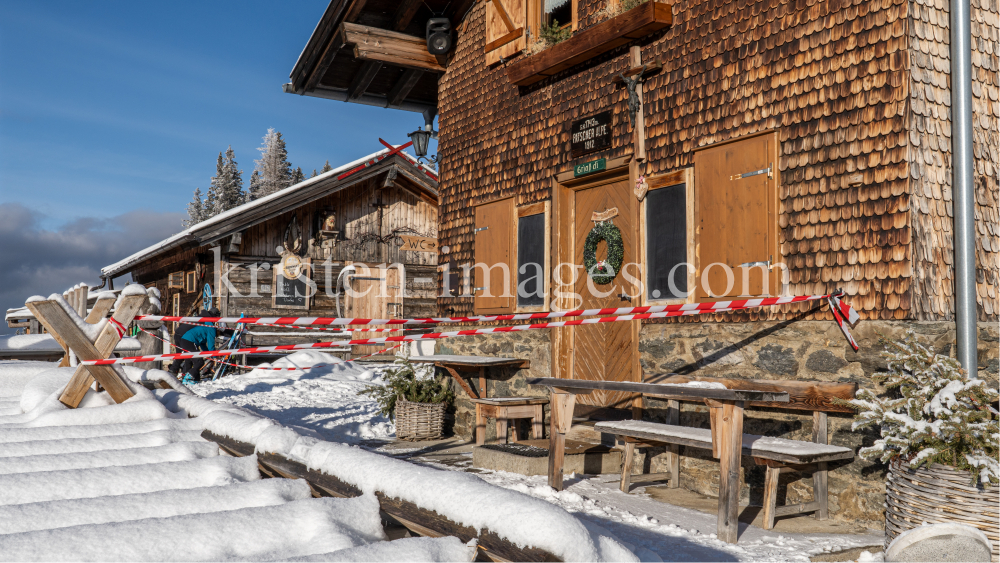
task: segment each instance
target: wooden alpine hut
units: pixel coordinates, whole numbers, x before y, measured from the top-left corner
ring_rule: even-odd
[[[406,154],[388,148],[203,221],[163,241],[102,269],[103,277],[112,278],[131,273],[132,281],[160,289],[165,315],[186,316],[217,306],[224,316],[350,316],[383,318],[430,316],[436,313],[437,217],[438,195],[436,174]],[[253,328],[246,342],[258,345],[334,339],[328,334],[262,326]],[[358,347],[353,353],[369,353],[384,347]]]
[[[498,394],[545,395],[547,390],[525,383],[532,376],[620,382],[652,381],[671,373],[693,378],[870,385],[869,375],[884,366],[877,334],[897,338],[910,329],[943,353],[956,353],[956,284],[969,282],[957,275],[952,140],[948,4],[929,0],[824,1],[650,0],[492,0],[483,2],[332,0],[295,65],[285,91],[438,115],[439,239],[442,246],[438,307],[443,316],[703,302],[772,295],[825,295],[839,289],[864,320],[853,330],[861,349],[848,346],[824,303],[791,305],[731,313],[467,337],[438,341],[437,353],[524,358],[531,366],[488,382]],[[973,352],[982,374],[996,377],[998,302],[998,169],[1000,165],[997,4],[971,0],[971,158],[973,174],[974,235],[962,240],[974,246]],[[829,473],[830,515],[836,519],[873,522],[882,519],[882,469],[856,461]],[[620,391],[597,391],[577,398],[576,419],[644,407],[647,420],[673,416],[663,403]],[[805,440],[819,425],[797,412],[767,407],[747,414],[745,432]],[[683,456],[681,485],[710,495],[718,490],[718,466],[694,450]],[[831,410],[828,439],[854,450],[872,437],[850,431],[850,412]],[[449,25],[447,53],[430,56],[427,48],[442,17]],[[706,406],[684,403],[679,418],[686,424],[709,426]],[[472,404],[460,400],[456,433],[473,433]],[[764,469],[743,469],[744,499],[764,480]],[[581,273],[597,263],[623,266],[605,281]],[[809,500],[811,485],[788,484],[788,498]],[[677,454],[669,450],[648,450],[654,468]],[[476,263],[506,268],[472,268],[464,281],[455,274]],[[499,292],[505,281],[531,291]],[[531,264],[539,264],[542,276],[530,280]]]

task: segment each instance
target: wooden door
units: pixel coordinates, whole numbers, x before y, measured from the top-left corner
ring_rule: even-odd
[[[402,290],[403,284],[399,277],[399,268],[387,268],[375,266],[366,268],[360,264],[356,264],[358,274],[349,276],[349,282],[354,295],[346,294],[346,317],[382,319],[398,318],[402,315],[403,305]],[[361,346],[354,346],[351,352],[353,358],[375,353],[394,345],[394,343]],[[375,338],[401,335],[400,330],[391,332],[354,332],[349,334],[349,339]],[[373,325],[378,328],[386,328],[382,325]]]
[[[611,381],[640,381],[637,345],[638,321],[606,323],[576,326],[572,330],[572,377],[576,379]],[[592,213],[617,208],[619,214],[611,220],[621,232],[624,249],[623,265],[639,262],[637,228],[638,203],[627,180],[618,180],[576,190],[573,194],[573,264],[582,265],[584,243],[593,226]],[[581,308],[631,307],[631,302],[622,299],[622,293],[637,295],[636,289],[619,271],[611,283],[606,285],[588,284],[588,274],[582,270],[573,290],[582,297]],[[591,394],[577,396],[580,404],[622,408],[632,404],[633,394],[618,392],[595,391]],[[607,256],[607,244],[601,241],[597,246],[596,258],[603,261]],[[638,270],[633,266],[632,275],[638,275]]]
[[[777,164],[776,156],[777,144],[776,134],[769,133],[698,150],[695,155],[696,183],[696,222],[699,242],[697,288],[696,298],[701,301],[751,296],[772,295],[779,292],[780,269],[770,267],[780,259],[776,250]],[[768,287],[764,286],[763,268],[768,268]],[[732,284],[723,265],[730,266],[732,273]],[[707,268],[704,283],[701,277]]]
[[[475,210],[475,263],[486,267],[475,267],[473,273],[474,308],[476,313],[490,314],[512,312],[516,287],[516,276],[512,267],[512,253],[515,248],[514,239],[516,219],[512,197],[478,206]]]

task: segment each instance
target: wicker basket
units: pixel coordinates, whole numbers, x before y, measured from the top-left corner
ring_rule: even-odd
[[[438,439],[442,437],[442,433],[446,403],[418,403],[408,401],[400,397],[396,401],[395,412],[396,438],[403,440],[413,441]]]
[[[934,464],[913,469],[897,460],[891,463],[886,488],[885,548],[900,534],[926,523],[955,523],[969,525],[982,531],[992,542],[993,561],[998,561],[998,520],[1000,513],[1000,489],[993,487],[985,489],[971,486],[971,474],[948,466]]]

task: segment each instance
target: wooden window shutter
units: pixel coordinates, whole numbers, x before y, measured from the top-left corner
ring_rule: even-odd
[[[525,40],[526,0],[488,0],[486,8],[486,37],[485,44],[487,65],[497,64],[501,58],[509,59],[524,51],[526,45]],[[504,8],[502,13],[498,6]]]
[[[778,294],[781,288],[781,268],[771,267],[780,260],[777,245],[777,134],[773,132],[707,147],[695,153],[695,205],[698,252],[696,284],[697,301],[711,301],[719,299]],[[764,268],[768,269],[768,287],[763,286]],[[723,264],[731,267],[732,277],[728,277]]]
[[[513,310],[516,287],[516,275],[513,270],[512,259],[514,251],[514,227],[516,223],[512,198],[477,206],[475,214],[475,237],[474,247],[475,264],[483,264],[487,267],[473,267],[472,292],[474,296],[474,306],[477,313],[496,313],[509,312]],[[489,288],[490,295],[486,295],[485,287]]]

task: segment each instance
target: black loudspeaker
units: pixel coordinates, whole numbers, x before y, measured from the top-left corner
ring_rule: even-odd
[[[426,30],[427,46],[428,52],[433,55],[441,55],[445,54],[451,50],[452,46],[451,24],[449,18],[430,18],[427,22]]]

